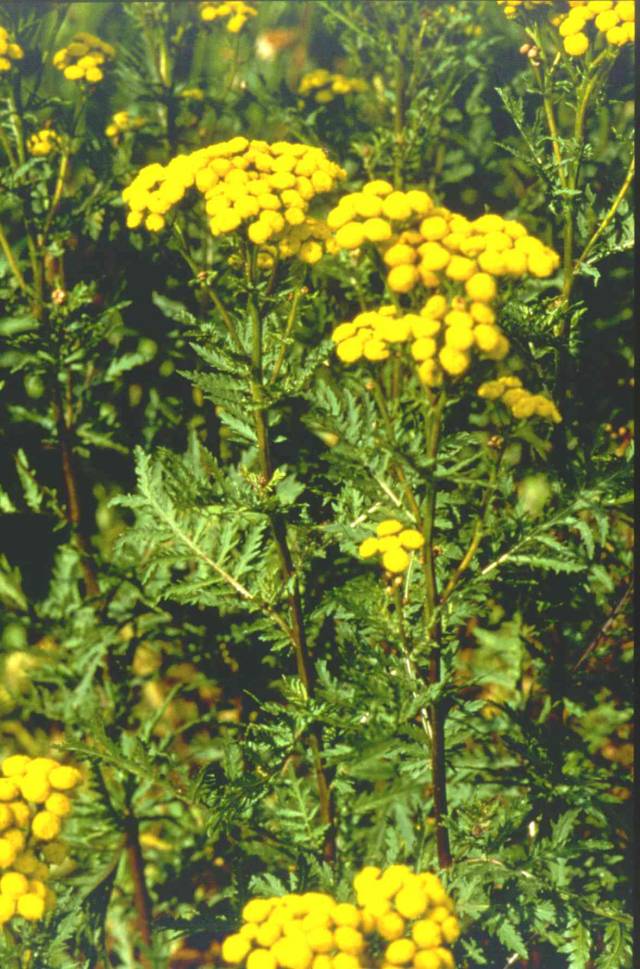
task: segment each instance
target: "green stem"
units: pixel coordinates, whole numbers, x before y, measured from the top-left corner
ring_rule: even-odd
[[[408,37],[406,24],[401,24],[398,33],[398,54],[395,75],[394,110],[393,114],[394,126],[393,177],[395,189],[401,189],[403,185],[402,169],[403,165],[403,158],[405,111],[405,51]]]
[[[178,242],[178,249],[202,287],[209,297],[220,315],[226,330],[234,345],[241,355],[245,357],[245,350],[239,337],[232,319],[228,311],[219,296],[202,275],[201,271],[191,256],[187,242],[183,232],[178,223],[174,221],[173,230]]]
[[[304,621],[299,581],[288,543],[286,523],[280,513],[270,512],[269,517],[272,536],[276,547],[283,583],[286,589],[291,619],[291,637],[298,675],[309,698],[313,698],[315,686],[314,672],[310,657]],[[273,476],[273,468],[268,427],[268,407],[264,398],[262,348],[262,320],[254,295],[257,249],[252,247],[251,256],[247,258],[246,269],[249,288],[248,309],[252,325],[252,343],[250,388],[254,406],[254,416],[259,462],[263,487],[267,486]],[[335,829],[333,813],[332,793],[322,763],[322,736],[319,726],[315,724],[311,728],[310,743],[319,799],[321,820],[325,828],[324,855],[326,861],[331,862],[335,859]]]
[[[426,414],[426,454],[433,463],[425,506],[423,525],[424,544],[422,558],[425,577],[425,594],[424,609],[425,633],[429,650],[428,683],[433,686],[440,684],[441,670],[440,626],[435,616],[437,601],[437,588],[433,542],[434,536],[434,523],[437,489],[435,481],[435,465],[439,448],[442,419],[447,394],[442,390]],[[445,711],[441,700],[431,702],[428,710],[431,738],[431,761],[436,842],[439,865],[444,869],[450,867],[452,860],[448,831],[444,823],[447,812],[446,768],[445,751]]]
[[[61,156],[57,178],[46,219],[42,230],[41,243],[41,249],[46,241],[47,235],[58,207],[64,188],[65,181],[69,166],[70,157],[68,151],[65,149]]]
[[[565,216],[563,238],[563,277],[562,298],[564,305],[568,307],[575,275],[575,269],[573,258],[575,231],[574,219],[575,203],[574,193],[577,187],[584,148],[584,129],[587,109],[597,84],[604,78],[604,72],[598,70],[605,57],[610,55],[606,49],[592,63],[589,74],[579,96],[574,122],[574,138],[576,155],[565,185],[571,194],[566,198],[564,208]],[[560,335],[564,332],[567,319],[563,316],[559,325]]]
[[[30,291],[25,280],[14,254],[1,226],[0,227],[0,246],[19,287],[25,295],[29,295]]]
[[[492,464],[489,483],[484,495],[480,512],[476,520],[468,547],[459,563],[452,573],[439,599],[440,608],[447,601],[457,586],[463,574],[469,567],[478,549],[485,531],[487,517],[492,497],[495,492],[497,478],[503,452],[499,459]]]
[[[624,181],[620,189],[600,225],[588,241],[582,252],[576,261],[573,270],[574,276],[582,263],[584,262],[598,240],[611,222],[632,183],[635,172],[635,154],[632,155]]]
[[[279,374],[285,359],[288,345],[288,341],[290,337],[297,318],[297,312],[303,289],[301,288],[295,291],[282,340],[282,344],[271,375],[267,385],[273,384],[276,380]]]
[[[381,386],[377,379],[372,378],[371,383],[375,401],[384,424],[389,449],[393,451],[395,438],[392,422]],[[397,478],[403,488],[408,503],[417,525],[420,526],[422,516],[419,504],[402,466],[394,462],[393,468]]]

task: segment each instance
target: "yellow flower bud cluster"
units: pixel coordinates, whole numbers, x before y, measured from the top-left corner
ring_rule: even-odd
[[[12,62],[24,58],[24,52],[21,46],[15,42],[11,41],[9,32],[4,26],[0,25],[0,73],[8,72],[12,66]]]
[[[231,33],[238,33],[250,17],[256,16],[258,10],[240,0],[226,0],[226,2],[205,2],[200,4],[200,19],[205,22],[211,22],[219,18],[227,18],[226,29]]]
[[[544,4],[550,4],[554,0],[497,0],[498,4],[503,7],[503,11],[506,16],[511,19],[521,10],[534,10]]]
[[[113,114],[110,122],[105,129],[105,135],[115,141],[119,141],[123,134],[137,129],[141,127],[145,124],[145,119],[141,117],[130,114],[130,112],[123,110]]]
[[[91,84],[99,83],[104,77],[102,68],[104,64],[115,56],[115,49],[111,45],[88,33],[78,32],[68,45],[55,53],[53,59],[53,63],[56,68],[62,71],[65,78],[74,81],[85,81]]]
[[[377,554],[381,556],[382,565],[389,572],[395,574],[405,572],[411,562],[409,552],[419,549],[424,545],[424,537],[417,529],[407,528],[399,521],[395,519],[386,519],[378,524],[376,528],[376,535],[365,539],[359,546],[359,554],[361,558],[369,558]]]
[[[510,375],[485,382],[479,386],[477,393],[480,397],[489,400],[498,400],[508,408],[515,419],[526,419],[536,416],[554,423],[560,423],[562,418],[555,404],[549,399],[541,395],[531,393],[523,387],[521,380],[517,377]]]
[[[45,128],[33,134],[28,138],[27,145],[29,152],[34,156],[45,156],[55,151],[60,147],[61,141],[60,137],[54,129],[50,128]]]
[[[502,360],[509,351],[509,342],[497,324],[494,311],[487,303],[477,298],[469,302],[460,296],[448,300],[443,294],[433,294],[418,313],[407,313],[400,315],[394,306],[384,306],[376,311],[366,311],[357,315],[352,322],[340,324],[332,333],[338,358],[348,364],[363,358],[373,362],[388,359],[394,345],[407,343],[421,382],[430,387],[440,386],[445,374],[455,378],[464,374],[470,367],[472,349],[483,359]],[[472,293],[486,295],[493,280],[488,274],[476,273],[467,282],[467,288]]]
[[[559,256],[527,231],[521,223],[493,214],[485,214],[472,221],[443,207],[436,207],[428,194],[422,190],[397,191],[385,180],[375,180],[364,185],[361,191],[345,195],[327,217],[327,223],[334,231],[339,249],[355,250],[369,241],[378,247],[388,268],[387,285],[395,293],[407,293],[420,283],[427,288],[439,287],[443,281],[466,283],[477,274],[518,277],[528,274],[538,277],[550,277],[559,266]],[[485,296],[471,297],[491,301],[496,295],[495,285],[484,282]]]
[[[225,963],[250,969],[363,969],[379,963],[384,969],[399,967],[410,969],[454,969],[454,958],[448,946],[460,935],[458,921],[452,913],[452,903],[437,877],[429,873],[415,874],[405,865],[395,865],[383,871],[373,867],[366,868],[356,875],[353,883],[359,904],[339,903],[330,895],[316,892],[250,900],[242,910],[243,923],[238,932],[223,940],[221,954]],[[374,953],[381,949],[383,953],[380,964]]]
[[[18,915],[30,922],[40,920],[55,906],[55,894],[44,884],[49,875],[49,866],[59,864],[66,857],[66,848],[57,840],[64,819],[73,808],[69,794],[81,782],[81,774],[75,767],[63,765],[48,757],[31,758],[25,755],[13,755],[3,759],[0,767],[0,926]]]
[[[298,89],[298,93],[303,96],[313,97],[316,102],[321,104],[333,101],[336,97],[352,93],[359,93],[368,89],[365,81],[361,79],[348,77],[340,73],[332,73],[325,69],[321,68],[308,73],[302,77]]]
[[[171,207],[180,201],[189,187],[194,186],[203,195],[211,233],[216,237],[233,232],[245,225],[249,240],[257,246],[279,242],[282,257],[297,255],[309,262],[316,262],[326,247],[335,248],[330,232],[308,214],[309,205],[318,195],[332,190],[346,172],[330,160],[322,149],[289,142],[268,143],[239,136],[173,159],[165,167],[156,163],[144,167],[122,194],[130,210],[127,220],[128,228],[136,228],[142,224],[150,231],[160,231],[165,225],[165,216]]]
[[[363,869],[354,879],[353,883],[365,933],[371,933],[386,943],[382,958],[382,969],[401,966],[411,969],[454,969],[454,958],[448,946],[455,943],[460,933],[459,922],[453,913],[454,905],[438,877],[431,872],[415,873],[406,865],[393,865],[384,870],[372,866]]]
[[[588,50],[592,41],[603,36],[607,44],[618,47],[635,41],[635,0],[575,0],[569,0],[569,12],[559,19],[558,28],[565,52],[574,57],[583,56]],[[590,37],[587,26],[591,21],[597,32]]]

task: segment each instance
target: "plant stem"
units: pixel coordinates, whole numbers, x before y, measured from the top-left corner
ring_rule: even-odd
[[[376,403],[384,424],[390,449],[393,449],[394,435],[392,422],[388,410],[382,389],[378,380],[373,377],[371,381]],[[401,465],[395,463],[393,467],[397,478],[404,490],[407,502],[415,519],[417,525],[419,526],[422,518],[420,508],[416,497]]]
[[[29,289],[14,254],[1,226],[0,227],[0,247],[4,254],[10,268],[19,287],[25,295],[29,295]]]
[[[42,230],[41,243],[41,247],[44,246],[48,232],[50,228],[63,192],[65,180],[68,170],[70,157],[66,148],[61,157],[59,169],[57,178],[46,219]]]
[[[398,54],[395,73],[395,86],[393,118],[394,122],[393,180],[395,189],[401,189],[403,184],[402,169],[403,158],[405,107],[405,60],[404,55],[407,42],[407,25],[401,23],[398,34]]]
[[[315,679],[307,642],[299,582],[288,543],[286,523],[280,514],[272,512],[269,516],[272,535],[277,551],[283,583],[287,591],[287,597],[291,620],[291,637],[298,675],[309,698],[314,696]],[[246,263],[247,277],[251,289],[248,300],[248,308],[252,323],[251,377],[250,382],[251,395],[254,403],[254,418],[262,484],[265,489],[273,476],[273,466],[268,427],[268,407],[264,398],[262,354],[262,319],[252,290],[255,282],[255,262],[257,250],[252,246],[252,252]],[[321,821],[325,827],[324,856],[326,861],[331,862],[335,859],[335,831],[332,795],[322,763],[322,736],[319,726],[312,725],[310,742],[318,791]]]
[[[71,436],[71,428],[65,415],[65,409],[59,390],[56,390],[55,408],[57,415],[58,436],[60,448],[62,468],[66,497],[66,515],[79,556],[84,580],[86,595],[92,598],[98,596],[100,592],[96,572],[91,553],[89,539],[84,527],[84,519],[81,511]]]
[[[632,154],[624,181],[620,189],[601,223],[589,240],[574,265],[573,270],[574,276],[580,266],[584,262],[598,240],[611,222],[632,183],[635,172],[635,154]]]
[[[496,481],[500,462],[500,458],[492,464],[489,485],[485,492],[480,512],[475,523],[470,542],[464,555],[452,573],[445,588],[439,598],[440,607],[447,601],[455,589],[462,575],[469,567],[477,551],[483,536],[491,500],[495,490]]]
[[[437,589],[433,543],[435,506],[436,502],[435,465],[439,447],[442,418],[446,397],[444,390],[437,397],[426,416],[426,456],[434,462],[424,511],[423,530],[425,541],[422,558],[425,575],[425,602],[424,607],[425,631],[429,648],[428,682],[433,687],[440,683],[441,665],[440,624],[434,619],[437,601]],[[445,711],[441,700],[435,700],[430,704],[428,712],[431,731],[431,758],[436,844],[440,868],[449,868],[452,862],[448,831],[444,824],[447,808],[445,745]]]
[[[140,844],[138,820],[131,814],[125,818],[124,825],[126,853],[134,888],[134,902],[137,915],[138,929],[144,946],[148,949],[152,943],[152,911],[151,902],[144,874],[144,860]],[[141,966],[150,968],[151,964],[145,954],[139,958]]]
[[[296,321],[298,308],[303,289],[299,288],[294,294],[284,333],[282,337],[282,344],[271,375],[268,381],[268,385],[273,384],[278,377],[286,356],[287,346],[287,342],[290,336]]]

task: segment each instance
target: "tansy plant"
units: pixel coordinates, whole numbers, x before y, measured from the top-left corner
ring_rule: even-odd
[[[629,966],[630,578],[630,246],[632,5],[622,2],[328,2],[40,4],[0,4],[0,514],[0,966],[14,969],[126,966],[160,969],[221,965],[251,969],[469,969],[482,966],[558,969],[625,969]]]

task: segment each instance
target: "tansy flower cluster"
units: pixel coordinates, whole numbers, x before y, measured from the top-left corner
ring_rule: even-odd
[[[118,142],[123,134],[137,129],[143,126],[145,121],[142,117],[131,115],[128,111],[124,110],[113,114],[110,122],[105,129],[105,136],[111,138]]]
[[[325,69],[321,68],[304,75],[298,87],[298,94],[311,97],[318,103],[329,103],[337,97],[351,93],[362,92],[367,89],[367,83],[361,79],[348,77],[339,73],[332,73]]]
[[[4,26],[0,25],[0,73],[8,72],[12,66],[12,62],[24,58],[24,53],[20,45],[11,40],[9,32]]]
[[[35,156],[45,156],[55,151],[60,147],[61,139],[57,132],[51,128],[45,128],[31,135],[27,142],[27,146],[30,153]]]
[[[445,279],[453,283],[469,283],[477,273],[485,274],[478,286],[487,293],[484,298],[488,303],[496,296],[496,289],[492,279],[487,282],[486,275],[520,277],[527,274],[548,278],[559,266],[559,256],[536,238],[530,235],[521,223],[489,213],[470,220],[443,207],[436,207],[428,193],[420,190],[397,191],[385,180],[375,180],[364,185],[361,191],[343,196],[327,218],[328,225],[334,230],[338,247],[352,251],[369,242],[377,246],[388,268],[387,285],[394,292],[407,293],[420,283],[427,288],[439,287]]]
[[[517,377],[509,375],[485,382],[477,389],[478,396],[490,400],[498,400],[505,405],[516,419],[525,419],[535,416],[557,423],[561,422],[562,418],[555,404],[547,398],[541,395],[531,393],[523,387],[521,380]]]
[[[359,904],[339,903],[330,895],[315,892],[249,900],[243,911],[243,924],[238,932],[227,937],[222,944],[222,958],[226,963],[251,969],[361,969],[378,966],[388,969],[395,966],[418,969],[452,969],[455,961],[447,944],[455,941],[459,933],[458,921],[452,914],[452,903],[437,877],[429,873],[415,874],[405,865],[394,865],[384,871],[374,867],[364,868],[352,881]]]
[[[85,81],[92,84],[100,82],[104,76],[102,68],[104,64],[115,56],[115,50],[111,45],[88,33],[81,32],[76,34],[68,46],[56,52],[53,58],[53,63],[55,67],[62,71],[65,78],[74,81]]]
[[[359,546],[359,554],[362,559],[370,558],[375,555],[380,555],[383,567],[389,572],[396,574],[403,572],[408,568],[410,561],[409,552],[417,550],[424,545],[424,538],[418,530],[411,528],[407,528],[399,521],[395,519],[386,519],[378,524],[376,528],[376,536],[367,537]]]
[[[249,240],[259,246],[278,242],[282,256],[297,254],[311,262],[322,254],[321,238],[330,243],[330,233],[308,216],[308,207],[317,195],[331,191],[339,180],[345,178],[345,172],[328,158],[322,149],[289,142],[267,142],[239,137],[198,150],[189,155],[179,155],[164,166],[157,163],[145,166],[122,194],[130,210],[126,223],[132,229],[144,224],[149,231],[160,231],[165,226],[165,216],[169,209],[182,199],[187,189],[194,185],[204,198],[210,231],[216,238],[245,226]]]
[[[205,2],[200,4],[200,16],[202,21],[211,22],[219,18],[227,18],[226,29],[233,34],[239,32],[250,17],[256,16],[258,10],[240,0],[226,0],[226,2]]]
[[[618,47],[635,41],[635,4],[633,0],[569,0],[569,10],[567,14],[554,21],[558,26],[564,49],[570,56],[579,57],[586,53],[592,41],[603,36],[607,44]],[[589,31],[588,25],[590,21],[595,29],[595,34]]]
[[[487,303],[478,299],[468,302],[462,297],[447,298],[442,294],[433,294],[418,313],[401,313],[393,306],[385,306],[375,311],[366,311],[357,315],[352,322],[340,324],[332,333],[337,355],[346,364],[352,363],[362,358],[372,361],[386,360],[396,346],[408,345],[421,382],[430,387],[440,386],[445,373],[454,378],[463,375],[471,366],[471,351],[485,359],[502,360],[509,351],[509,342],[497,324],[494,311]],[[471,279],[478,281],[477,288],[480,293],[484,274],[477,274]],[[493,280],[487,275],[487,287]]]
[[[29,921],[39,921],[55,904],[55,895],[45,884],[49,874],[49,866],[59,864],[66,855],[66,848],[57,841],[65,817],[71,812],[72,804],[69,795],[81,780],[81,774],[75,767],[62,765],[49,757],[31,758],[25,755],[13,755],[4,759],[0,766],[0,868],[0,926],[18,915]]]
[[[539,9],[541,6],[551,4],[554,0],[497,0],[497,3],[503,7],[503,11],[507,17],[511,19],[516,16],[520,9],[529,11]]]
[[[354,879],[353,884],[365,931],[384,943],[380,969],[388,969],[392,966],[403,966],[415,969],[454,969],[454,958],[447,945],[455,943],[460,933],[459,922],[453,913],[454,905],[439,879],[433,872],[415,873],[406,865],[393,865],[384,870],[372,866],[363,869]]]

